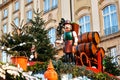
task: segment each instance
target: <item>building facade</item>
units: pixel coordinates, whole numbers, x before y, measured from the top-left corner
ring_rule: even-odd
[[[56,39],[56,30],[58,25],[62,17],[63,18],[67,20],[70,20],[77,23],[81,26],[79,29],[79,35],[82,33],[86,32],[95,31],[99,32],[101,40],[99,46],[103,47],[105,50],[105,54],[108,55],[115,57],[115,56],[120,54],[120,0],[0,0],[0,35],[3,33],[7,33],[12,31],[13,29],[11,25],[11,24],[13,21],[16,25],[16,27],[19,27],[23,20],[23,24],[24,24],[30,21],[28,20],[31,19],[34,17],[33,10],[35,10],[35,12],[38,8],[40,12],[41,11],[43,19],[45,20],[45,28],[49,30],[49,33],[48,33],[51,39],[50,40],[53,45]],[[3,62],[7,61],[7,58],[5,58],[6,54],[3,52],[2,51],[1,59]]]

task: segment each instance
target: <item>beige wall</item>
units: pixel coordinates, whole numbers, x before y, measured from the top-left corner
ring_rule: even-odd
[[[92,31],[96,31],[100,33],[100,26],[99,15],[98,11],[99,13],[98,8],[98,0],[91,0],[91,14],[92,20],[91,18],[92,22]]]
[[[25,14],[24,16],[25,12],[24,8],[25,10],[24,6],[25,8],[25,4],[24,0],[20,0],[20,4],[22,4],[22,6],[20,6],[20,23],[22,20],[26,20],[23,18],[25,18]],[[23,24],[24,24],[24,23],[23,22]]]
[[[115,47],[116,47],[117,53],[118,54],[120,54],[120,32],[116,33],[118,34],[111,35],[107,37],[103,37],[101,40],[101,42],[99,46],[103,47],[105,50],[107,55],[107,52],[108,48]]]
[[[91,11],[90,4],[91,4],[90,0],[74,0],[74,14],[75,22],[78,23],[79,23],[79,19],[83,16],[86,15],[90,15],[91,17]],[[92,21],[91,20],[91,22],[92,22]]]
[[[2,11],[0,11],[0,25],[0,27],[1,25],[0,30],[2,29],[2,25],[1,24],[2,24],[1,19],[2,21]],[[2,34],[1,33],[0,31],[0,38]]]
[[[61,4],[60,2],[61,6],[61,17],[66,19],[67,20],[71,20],[70,13],[70,0],[61,0]]]
[[[11,3],[8,8],[8,14],[9,12],[8,17],[8,32],[11,32],[12,30],[11,24],[12,20],[13,16],[12,18],[13,9],[13,5]]]

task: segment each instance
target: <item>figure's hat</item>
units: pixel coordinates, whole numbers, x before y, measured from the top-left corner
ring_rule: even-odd
[[[64,24],[71,24],[71,21],[70,20],[66,20]]]

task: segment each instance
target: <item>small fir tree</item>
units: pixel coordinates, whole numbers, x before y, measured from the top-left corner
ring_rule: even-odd
[[[31,45],[34,40],[33,41],[33,37],[29,36],[28,32],[27,34],[26,31],[28,29],[23,28],[26,26],[24,24],[22,27],[22,25],[19,27],[14,24],[14,21],[12,24],[14,30],[12,31],[14,32],[7,33],[3,33],[1,39],[0,40],[0,44],[2,51],[6,51],[5,52],[14,56],[24,56],[28,57],[30,55],[30,51]]]
[[[120,75],[120,68],[115,64],[117,63],[113,62],[112,63],[113,57],[107,56],[103,59],[103,64],[105,68],[105,72],[107,72],[116,76]]]

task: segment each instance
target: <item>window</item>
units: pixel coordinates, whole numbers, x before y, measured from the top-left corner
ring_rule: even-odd
[[[27,13],[27,22],[30,22],[28,21],[32,19],[32,10],[29,10]]]
[[[16,26],[19,26],[19,18],[18,17],[14,19],[14,22]]]
[[[4,24],[3,27],[3,33],[7,33],[7,24]]]
[[[58,0],[52,0],[52,9],[56,8],[58,4]]]
[[[3,2],[7,2],[9,0],[3,0]]]
[[[4,9],[4,14],[3,12],[4,15],[3,16],[4,18],[8,16],[8,10],[6,9]]]
[[[44,12],[48,12],[50,9],[50,0],[44,0]]]
[[[28,3],[32,2],[32,0],[27,0],[27,4]]]
[[[90,30],[90,18],[87,14],[86,16],[81,17],[79,21],[79,23],[81,27],[80,29],[81,33],[89,32]]]
[[[112,62],[116,62],[117,61],[116,58],[113,57],[117,56],[117,54],[116,47],[111,47],[113,48],[109,48],[111,58],[112,56],[113,58]]]
[[[2,51],[2,62],[7,62],[7,55],[5,51]]]
[[[55,44],[54,43],[56,39],[56,29],[55,28],[51,28],[51,30],[50,28],[48,33],[50,40],[51,44]]]
[[[15,11],[19,9],[19,2],[17,2],[19,1],[15,2]]]
[[[106,7],[103,9],[103,11],[104,25],[104,31],[105,35],[108,35],[113,33],[118,32],[118,20],[117,16],[116,7],[115,5],[110,5]]]

